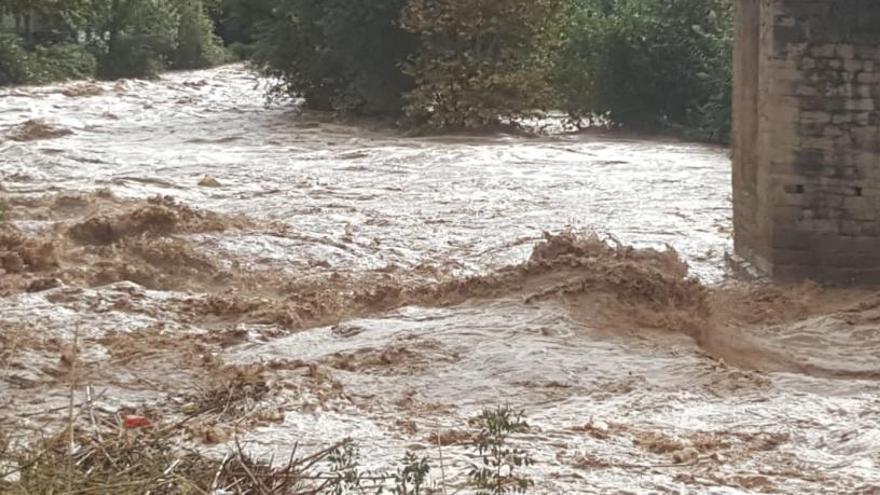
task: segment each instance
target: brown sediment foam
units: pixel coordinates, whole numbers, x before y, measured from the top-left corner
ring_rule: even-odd
[[[7,132],[7,138],[11,140],[20,142],[29,141],[58,138],[73,134],[71,130],[52,124],[40,119],[30,119],[14,127]]]
[[[613,332],[653,328],[687,333],[712,354],[734,364],[757,369],[792,369],[804,371],[746,337],[744,332],[845,308],[848,295],[809,284],[788,288],[746,285],[707,288],[688,274],[688,267],[673,250],[637,249],[595,236],[578,236],[571,233],[546,234],[527,261],[478,276],[436,278],[417,271],[380,271],[343,274],[322,269],[304,276],[236,257],[235,253],[211,252],[195,245],[185,234],[255,228],[258,222],[192,209],[167,198],[125,202],[104,193],[78,197],[61,196],[30,200],[27,207],[13,202],[11,217],[19,219],[36,210],[43,218],[56,219],[55,226],[40,234],[26,234],[9,224],[0,227],[0,265],[6,274],[0,282],[0,294],[54,288],[60,282],[75,286],[98,286],[129,280],[149,289],[194,291],[190,298],[165,302],[154,311],[177,315],[187,321],[212,326],[224,326],[242,322],[264,324],[267,338],[295,330],[336,323],[348,318],[370,316],[409,305],[445,306],[463,303],[470,299],[519,298],[528,304],[562,304],[576,320]]]
[[[0,228],[0,266],[6,273],[15,274],[25,272],[34,272],[48,270],[58,266],[54,243],[48,240],[27,236],[11,224],[1,223]]]
[[[102,96],[105,92],[101,87],[94,83],[78,83],[65,88],[60,93],[68,97],[79,97]]]
[[[544,241],[536,245],[530,258],[524,263],[508,267],[491,274],[452,280],[433,285],[418,287],[405,291],[404,299],[412,303],[454,304],[470,298],[521,295],[528,304],[550,299],[575,300],[610,295],[621,316],[626,316],[630,324],[634,316],[643,325],[681,330],[696,330],[708,316],[707,289],[696,279],[688,276],[688,269],[672,248],[662,251],[620,246],[595,236],[579,237],[571,233],[545,234]]]
[[[738,367],[767,371],[792,372],[828,378],[880,379],[880,369],[874,363],[872,351],[878,344],[876,336],[876,321],[880,318],[874,306],[880,306],[876,290],[861,288],[825,288],[809,283],[788,287],[738,287],[718,289],[713,293],[713,320],[697,337],[698,344],[708,353]]]
[[[360,349],[354,352],[338,352],[322,358],[320,362],[334,369],[356,372],[391,375],[412,373],[425,371],[439,362],[452,363],[459,361],[461,357],[458,353],[446,349],[440,342],[428,340],[409,345],[398,343],[380,349],[372,348]]]
[[[17,198],[10,202],[9,221],[0,225],[0,267],[5,275],[0,282],[0,294],[7,295],[35,287],[48,286],[44,283],[34,285],[36,278],[53,277],[64,283],[79,286],[96,286],[126,280],[157,290],[196,289],[206,290],[226,275],[207,254],[196,249],[191,242],[175,234],[204,233],[244,227],[248,220],[195,210],[166,198],[153,198],[147,201],[123,201],[101,191],[92,194],[77,196],[53,196],[37,198]],[[49,226],[36,233],[25,233],[15,226],[16,221],[36,220]]]
[[[225,230],[230,227],[228,219],[216,214],[194,210],[167,197],[150,198],[149,204],[124,213],[111,216],[107,215],[92,217],[71,227],[68,231],[70,237],[81,244],[102,245],[112,244],[124,238],[143,234],[164,235],[175,233],[192,233]]]

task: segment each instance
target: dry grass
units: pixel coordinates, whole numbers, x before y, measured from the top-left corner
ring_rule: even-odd
[[[38,437],[8,428],[0,431],[0,493],[12,495],[155,494],[301,494],[336,493],[337,488],[385,483],[386,477],[365,477],[357,473],[357,459],[352,441],[345,440],[320,451],[302,456],[295,445],[285,463],[271,459],[257,459],[236,441],[224,457],[212,457],[188,446],[186,437],[193,423],[214,424],[221,420],[236,421],[251,414],[269,391],[259,368],[228,367],[220,369],[213,384],[191,397],[193,408],[183,420],[173,424],[148,424],[135,427],[118,412],[112,413],[95,407],[91,387],[85,387],[86,400],[78,403],[74,399],[76,392],[77,341],[71,351],[71,398],[65,426],[58,431]]]
[[[71,450],[66,433],[47,439],[26,449],[15,449],[8,440],[0,448],[0,492],[12,495],[55,494],[208,494],[212,493],[289,494],[328,493],[345,482],[345,466],[325,468],[350,445],[347,441],[307,456],[298,456],[295,448],[288,461],[276,467],[268,461],[257,461],[239,445],[222,459],[206,457],[195,451],[178,447],[174,432],[155,429],[127,430],[118,428],[114,431],[106,429],[101,435],[97,431],[75,432],[75,447]]]

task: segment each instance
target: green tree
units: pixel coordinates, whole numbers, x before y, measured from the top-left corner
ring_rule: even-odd
[[[106,0],[98,3],[96,11],[96,32],[101,33],[97,41],[99,54],[98,76],[107,79],[130,77],[154,78],[163,69],[174,48],[176,35],[176,24],[171,0]]]
[[[87,27],[94,19],[95,5],[103,0],[4,0],[0,6],[0,12],[12,16],[15,20],[18,33],[28,45],[36,45],[35,32],[35,24],[39,21],[43,30],[55,32],[56,41],[76,41],[77,30]]]
[[[407,111],[412,116],[427,120],[433,127],[477,127],[495,123],[502,119],[513,119],[530,116],[552,104],[551,77],[554,59],[552,53],[559,44],[565,11],[565,0],[410,0],[403,19],[404,27],[420,37],[420,49],[406,70],[414,78],[416,86],[407,96]]]
[[[730,114],[731,60],[733,38],[732,0],[671,0],[660,2],[652,0],[577,0],[572,2],[565,45],[558,55],[556,86],[561,106],[576,119],[593,116],[605,116],[615,123],[634,128],[649,129],[676,129],[702,139],[724,141],[729,133]]]
[[[13,35],[0,34],[0,86],[27,83],[32,77],[32,72],[28,53],[21,45],[18,38]]]
[[[217,27],[218,32],[226,44],[238,43],[248,45],[257,41],[261,28],[271,19],[276,0],[222,0],[213,8],[209,9]]]
[[[214,23],[208,15],[202,2],[198,0],[184,0],[178,9],[177,32],[177,41],[173,59],[173,67],[179,69],[197,69],[209,67],[222,62],[227,58],[219,39],[214,33]]]
[[[276,88],[277,92],[303,97],[308,107],[323,110],[339,110],[365,114],[399,114],[403,107],[402,95],[412,87],[412,79],[401,70],[402,64],[415,48],[415,38],[401,29],[398,22],[405,0],[279,0],[259,40],[255,60],[266,74],[281,81]]]

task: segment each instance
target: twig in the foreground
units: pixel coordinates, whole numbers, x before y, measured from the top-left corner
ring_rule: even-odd
[[[439,432],[435,433],[439,454],[439,461],[441,473],[441,487],[443,491],[443,495],[447,495],[446,480],[446,475],[444,462],[443,455],[442,444]]]

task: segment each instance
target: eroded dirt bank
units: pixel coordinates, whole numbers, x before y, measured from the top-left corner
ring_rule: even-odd
[[[750,285],[725,279],[722,255],[729,244],[728,165],[722,150],[682,144],[567,137],[534,139],[509,137],[406,139],[386,130],[344,125],[316,116],[263,107],[256,81],[238,67],[170,75],[162,81],[12,89],[0,96],[0,191],[4,209],[0,238],[0,429],[25,434],[64,422],[71,395],[105,413],[138,413],[162,425],[180,425],[180,441],[220,454],[236,439],[282,459],[294,443],[313,450],[349,436],[358,440],[367,467],[390,467],[408,449],[435,458],[442,445],[448,484],[459,487],[472,456],[467,422],[484,408],[506,403],[525,410],[533,429],[519,440],[535,454],[537,493],[869,493],[880,488],[880,402],[877,395],[880,296],[871,291]]]

